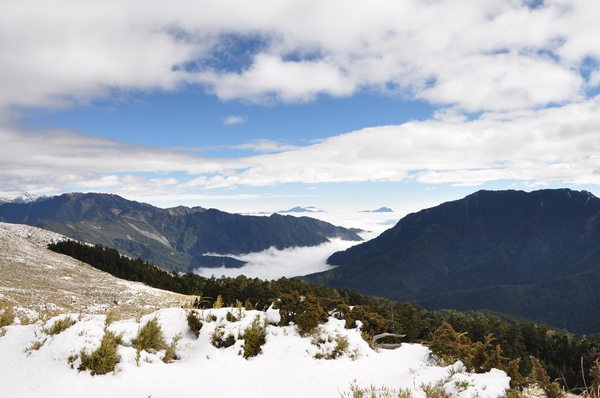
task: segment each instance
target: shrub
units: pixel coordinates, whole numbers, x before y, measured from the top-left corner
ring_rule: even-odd
[[[329,360],[336,359],[347,351],[349,347],[349,342],[347,337],[342,335],[338,333],[334,336],[329,335],[328,334],[326,338],[321,335],[314,334],[316,335],[312,337],[311,343],[319,348],[322,352],[316,354],[315,357],[317,359],[324,359]]]
[[[155,352],[164,349],[166,345],[163,333],[156,317],[150,320],[138,330],[138,335],[133,341],[134,347],[139,351],[144,350],[148,352],[154,351]]]
[[[120,361],[120,357],[117,353],[118,344],[122,344],[121,336],[109,330],[105,330],[105,333],[101,341],[100,347],[88,355],[83,349],[80,353],[81,363],[78,369],[79,371],[90,370],[92,375],[102,375],[110,372],[114,372],[116,366]]]
[[[192,332],[196,337],[200,337],[199,336],[200,331],[203,326],[203,324],[193,311],[189,311],[187,317],[188,326],[189,326]]]
[[[305,297],[300,295],[296,290],[293,294],[282,294],[279,300],[275,303],[279,311],[281,318],[280,326],[285,326],[293,322],[297,325],[301,334],[305,334],[309,333],[320,324],[327,320],[328,315],[324,310],[321,305],[318,298],[309,294]]]
[[[254,357],[260,354],[262,350],[262,346],[265,342],[266,331],[265,327],[260,318],[261,317],[257,315],[253,321],[243,332],[242,337],[244,340],[244,344],[243,346],[244,350],[243,357],[245,358]]]
[[[13,308],[6,305],[7,306],[1,306],[0,309],[0,327],[8,326],[12,324],[13,323],[15,318],[15,314]]]
[[[552,382],[548,374],[541,364],[539,360],[533,356],[530,356],[530,359],[533,366],[531,376],[532,382],[538,385],[542,388],[547,398],[559,398],[565,395],[560,386],[557,382]]]
[[[173,361],[178,359],[176,355],[176,351],[177,345],[179,342],[182,336],[181,334],[177,334],[173,339],[172,341],[166,348],[165,354],[162,360],[164,363],[168,363],[173,362]]]
[[[217,326],[211,334],[211,343],[214,347],[219,348],[226,348],[231,346],[235,344],[236,340],[235,335],[229,334],[225,338],[225,333],[223,329]]]
[[[44,332],[49,335],[55,335],[60,333],[72,326],[77,322],[69,316],[55,321],[51,327],[42,329]]]

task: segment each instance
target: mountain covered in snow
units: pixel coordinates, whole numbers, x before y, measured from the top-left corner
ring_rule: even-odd
[[[600,333],[600,297],[596,294],[600,279],[600,200],[588,192],[561,189],[529,192],[517,191],[480,191],[461,199],[410,214],[376,238],[332,255],[327,261],[336,268],[309,276],[309,280],[335,287],[353,288],[362,293],[420,304],[429,309],[450,308],[463,311],[486,309],[519,316],[584,334]]]
[[[28,203],[33,203],[38,202],[49,199],[51,196],[40,196],[26,192],[16,197],[11,198],[5,197],[0,197],[0,204],[7,203],[21,203],[19,204]]]
[[[361,240],[356,232],[308,217],[297,217],[274,214],[270,216],[250,216],[228,213],[214,209],[179,207],[167,209],[158,208],[151,205],[128,200],[116,195],[91,193],[72,193],[53,197],[46,200],[27,203],[5,203],[0,205],[0,221],[37,226],[66,235],[71,238],[116,248],[126,254],[140,258],[171,270],[188,271],[201,267],[213,267],[217,266],[238,267],[244,263],[226,256],[263,251],[272,247],[277,248],[316,246],[335,238],[353,241]]]

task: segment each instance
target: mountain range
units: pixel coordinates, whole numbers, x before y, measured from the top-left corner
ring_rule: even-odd
[[[196,268],[220,266],[239,267],[244,262],[222,255],[258,252],[274,247],[281,249],[289,247],[312,246],[326,242],[331,238],[359,241],[360,237],[353,231],[308,217],[296,217],[274,214],[268,217],[232,214],[214,209],[181,206],[167,209],[158,208],[151,205],[128,200],[116,195],[93,193],[69,193],[39,201],[24,203],[5,203],[0,205],[0,221],[35,226],[59,233],[74,239],[113,247],[130,256],[140,258],[170,270],[190,271]]]
[[[480,191],[461,199],[408,215],[378,237],[330,256],[327,263],[337,266],[328,271],[308,276],[307,280],[335,287],[352,288],[362,293],[420,304],[430,310],[450,308],[462,311],[484,309],[516,315],[582,334],[600,333],[600,199],[588,192],[563,189],[528,192],[520,191]]]

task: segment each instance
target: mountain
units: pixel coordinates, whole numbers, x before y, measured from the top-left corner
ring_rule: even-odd
[[[310,212],[308,213],[317,212],[322,212],[321,210],[317,210],[316,208],[312,206],[306,207],[297,206],[286,210],[282,210],[276,213],[291,213]]]
[[[452,308],[459,310],[485,309],[512,314],[580,333],[600,333],[600,219],[600,200],[590,193],[562,189],[537,191],[529,193],[518,191],[480,191],[461,199],[408,215],[377,238],[334,254],[328,259],[328,263],[337,267],[329,271],[308,276],[308,280],[336,287],[353,288],[360,292],[419,304],[428,309]]]
[[[11,199],[12,198],[4,197],[0,197],[0,204],[7,203],[31,203],[46,200],[50,198],[49,196],[40,196],[26,192],[19,196]]]
[[[374,210],[368,210],[362,211],[365,213],[385,213],[392,212],[394,211],[390,208],[386,207],[381,207],[381,208]]]
[[[238,254],[263,251],[271,247],[282,249],[287,247],[319,245],[334,237],[349,240],[362,240],[355,232],[318,220],[306,217],[296,217],[274,214],[269,217],[240,215],[199,207],[188,208],[183,206],[167,209],[158,208],[151,205],[128,200],[116,195],[92,193],[71,193],[53,197],[43,201],[27,203],[7,203],[0,205],[0,221],[36,226],[60,233],[71,238],[113,247],[132,257],[138,257],[171,270],[188,271],[201,266],[222,266],[238,267],[244,264],[236,259],[207,255],[207,253],[222,254]]]

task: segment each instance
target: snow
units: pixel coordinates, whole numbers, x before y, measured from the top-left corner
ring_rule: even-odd
[[[438,366],[431,359],[429,350],[420,344],[403,344],[399,349],[374,351],[361,337],[358,329],[344,329],[344,322],[332,317],[309,336],[300,336],[295,325],[277,326],[279,315],[277,310],[257,311],[229,308],[194,310],[204,323],[198,338],[190,331],[186,319],[189,309],[169,307],[135,319],[124,319],[111,322],[107,329],[122,335],[123,344],[117,349],[121,359],[114,373],[92,376],[89,371],[78,371],[79,359],[70,364],[68,359],[84,350],[88,353],[99,346],[105,328],[106,314],[69,314],[76,324],[52,337],[43,331],[66,314],[29,324],[5,326],[0,332],[0,396],[16,398],[23,397],[149,397],[159,398],[196,396],[219,397],[331,397],[350,396],[350,385],[411,389],[415,398],[425,398],[422,385],[441,383],[452,398],[495,398],[503,395],[510,381],[504,372],[497,370],[482,374],[472,374],[465,372],[460,362],[447,366]],[[142,352],[138,359],[131,342],[143,324],[154,317],[158,319],[168,344],[179,334],[175,362],[166,364],[161,361],[164,351],[156,353]],[[216,327],[237,337],[258,316],[266,328],[266,341],[259,356],[243,359],[243,340],[227,348],[215,348],[209,340]],[[347,338],[348,346],[337,359],[316,359],[317,353],[325,357],[340,338]],[[226,320],[228,311],[240,319],[232,322]],[[39,349],[31,349],[37,341]]]

